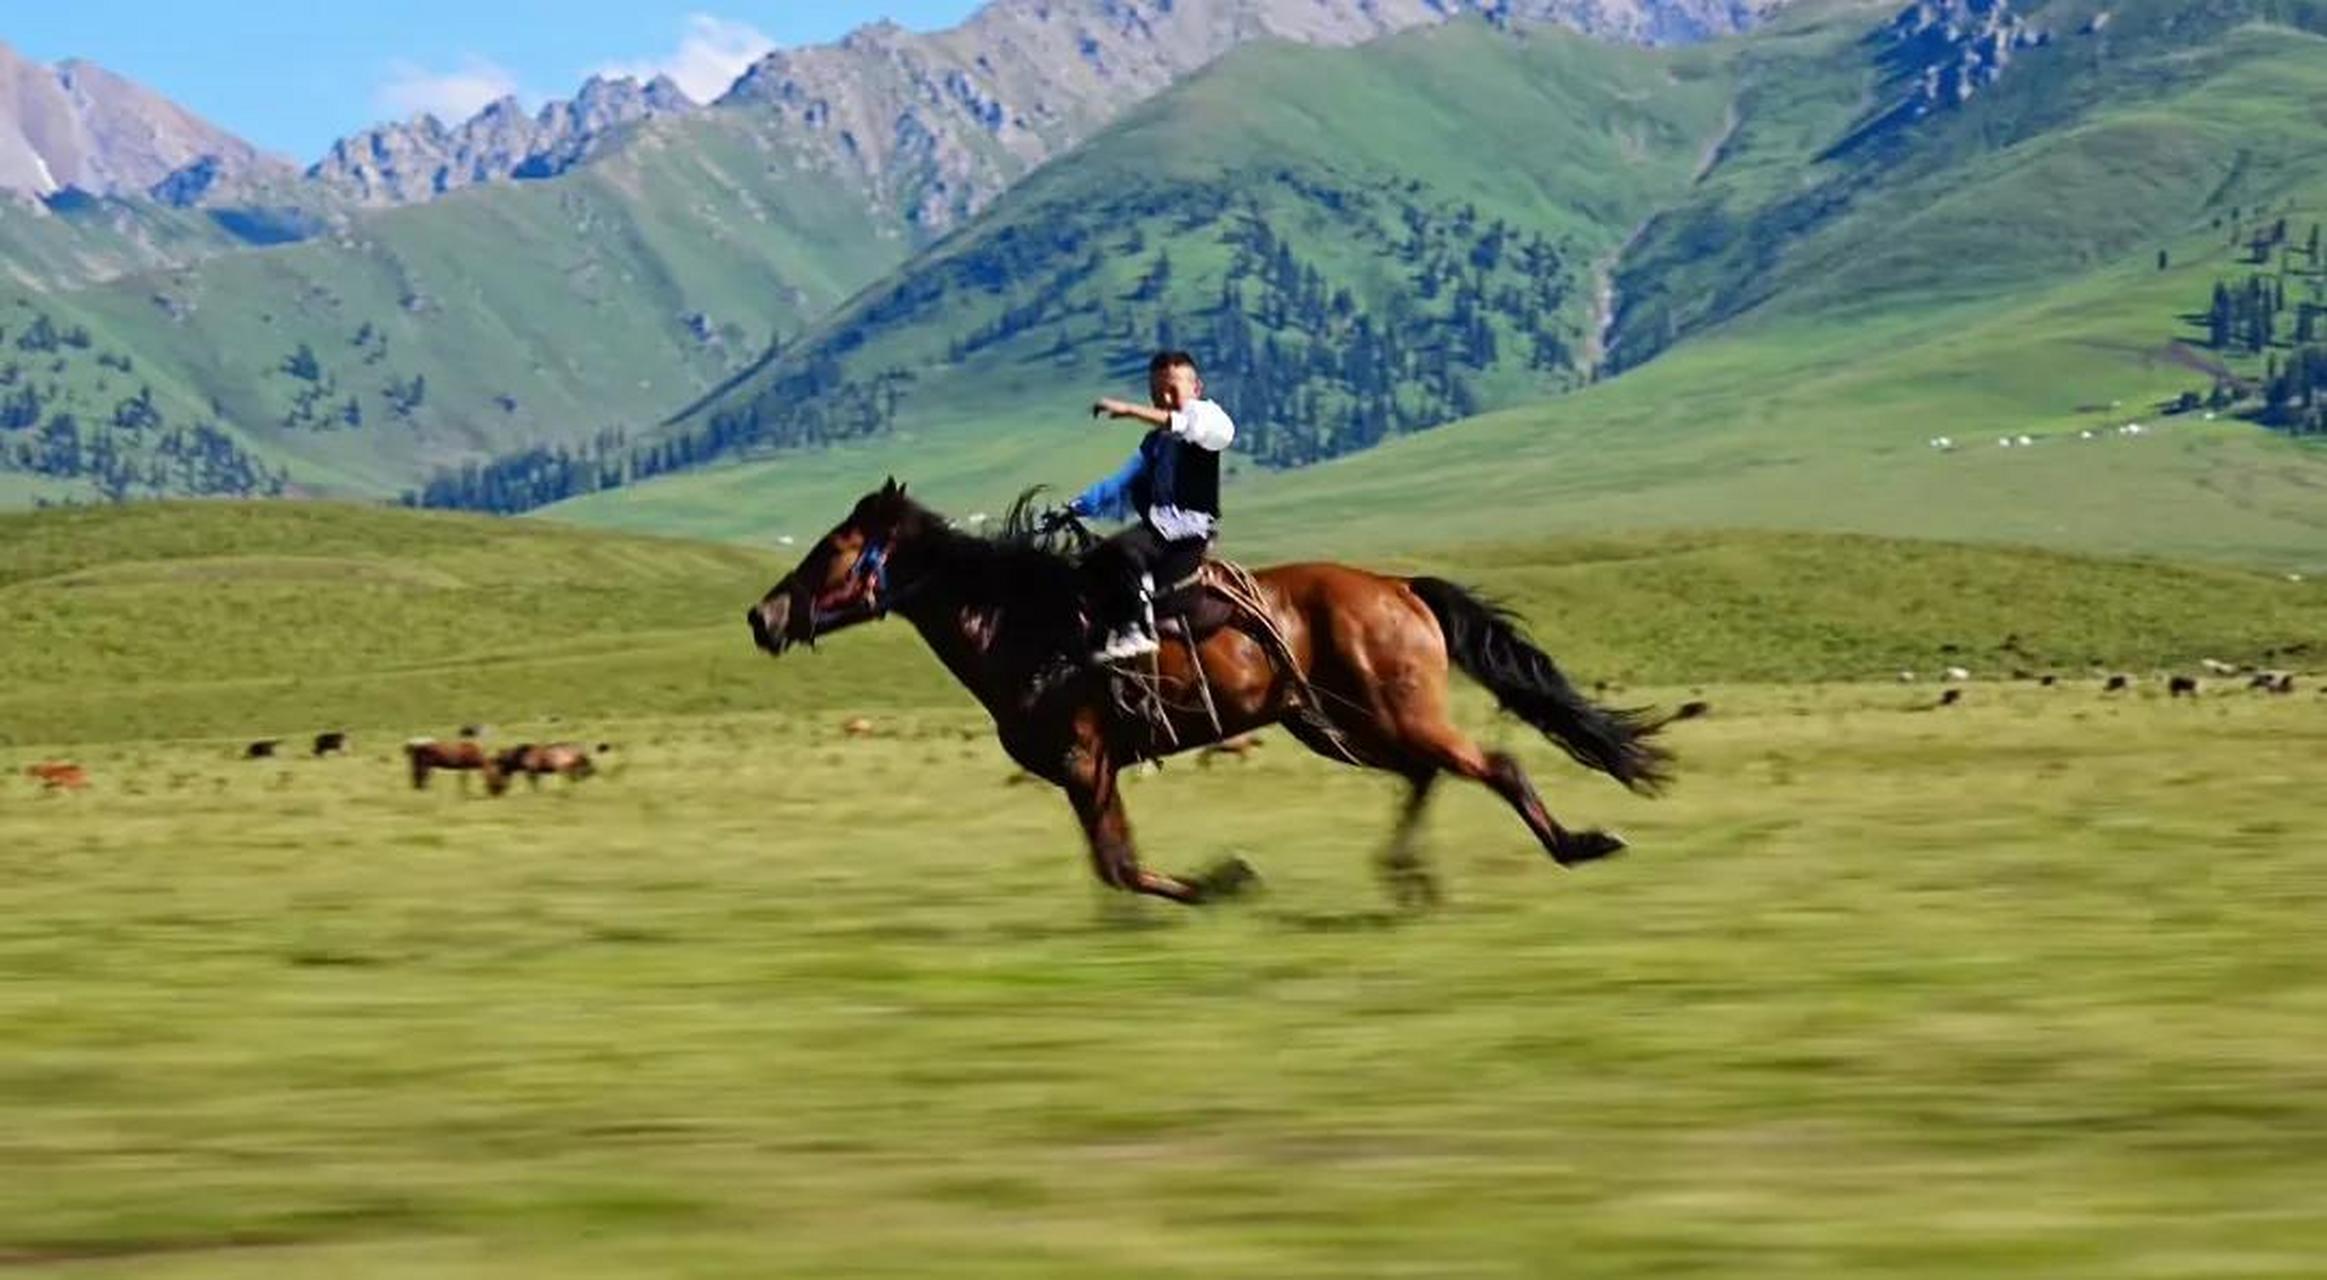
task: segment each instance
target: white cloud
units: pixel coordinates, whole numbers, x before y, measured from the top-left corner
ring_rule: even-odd
[[[749,66],[777,46],[770,37],[749,24],[699,12],[686,17],[677,48],[668,55],[644,61],[616,63],[600,67],[599,74],[611,77],[632,77],[645,81],[657,75],[669,75],[692,100],[705,104],[723,95]]]
[[[438,72],[407,61],[398,61],[390,65],[388,77],[375,92],[376,103],[383,111],[399,119],[426,112],[451,125],[465,121],[494,100],[520,92],[515,75],[493,61],[472,55],[464,59],[457,69]]]

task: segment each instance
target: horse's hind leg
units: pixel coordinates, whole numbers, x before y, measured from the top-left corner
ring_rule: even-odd
[[[1518,762],[1507,754],[1483,751],[1457,728],[1440,720],[1408,734],[1408,746],[1441,769],[1478,782],[1497,792],[1517,811],[1549,855],[1563,866],[1573,866],[1621,852],[1626,846],[1620,838],[1599,829],[1572,831],[1556,822]]]
[[[1409,777],[1409,790],[1390,844],[1385,848],[1379,862],[1379,869],[1394,898],[1403,906],[1414,909],[1425,909],[1439,904],[1441,893],[1437,879],[1419,852],[1420,823],[1438,776],[1434,768]]]

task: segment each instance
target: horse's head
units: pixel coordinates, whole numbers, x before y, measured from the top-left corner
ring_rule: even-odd
[[[912,564],[917,542],[935,517],[906,496],[905,487],[891,478],[882,488],[860,498],[847,517],[811,547],[798,565],[746,612],[756,644],[771,654],[780,654],[795,643],[813,644],[819,637],[886,615],[895,604],[905,585],[902,571]]]

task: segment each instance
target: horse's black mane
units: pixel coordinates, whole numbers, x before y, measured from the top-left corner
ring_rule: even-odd
[[[1041,485],[1019,494],[993,535],[980,535],[958,528],[938,513],[907,500],[934,570],[960,583],[970,602],[994,606],[1013,616],[1047,625],[1074,626],[1081,589],[1080,560],[1096,539],[1078,523],[1046,531],[1042,526]]]

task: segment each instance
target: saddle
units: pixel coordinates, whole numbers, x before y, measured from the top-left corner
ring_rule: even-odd
[[[1272,663],[1291,680],[1296,689],[1291,717],[1307,730],[1311,740],[1330,746],[1335,753],[1353,762],[1357,760],[1291,652],[1253,575],[1235,562],[1207,557],[1194,573],[1159,592],[1153,604],[1159,640],[1184,642],[1193,650],[1220,631],[1236,625],[1265,649]],[[1116,668],[1108,680],[1118,713],[1151,726],[1158,741],[1178,745],[1177,735],[1163,701],[1160,672],[1152,662],[1147,672]],[[1201,660],[1192,664],[1196,694],[1216,736],[1223,726]]]
[[[1207,558],[1191,575],[1160,590],[1153,604],[1159,638],[1176,638],[1197,646],[1237,620],[1247,609],[1229,594],[1235,590],[1235,576],[1245,574],[1241,569]]]

